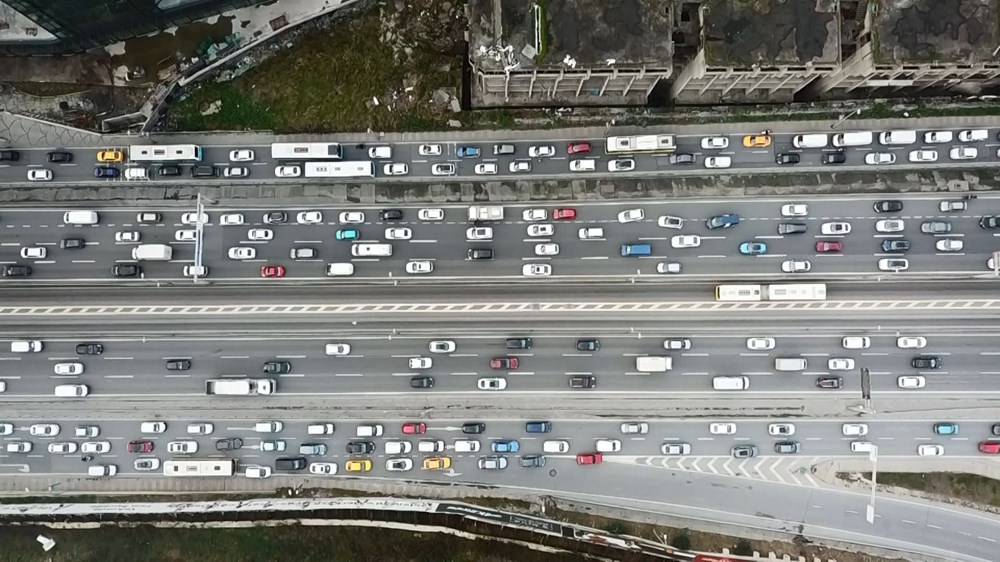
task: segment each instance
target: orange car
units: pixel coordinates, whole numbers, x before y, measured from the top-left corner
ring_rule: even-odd
[[[743,145],[747,148],[761,148],[770,146],[772,141],[771,136],[766,134],[758,134],[754,135],[748,135],[743,137]]]
[[[105,163],[116,163],[123,162],[124,158],[124,153],[120,150],[109,149],[107,150],[102,150],[98,152],[97,157],[98,162]]]

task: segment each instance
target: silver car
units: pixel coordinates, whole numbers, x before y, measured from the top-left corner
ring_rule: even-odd
[[[508,462],[506,458],[502,456],[490,456],[481,458],[478,463],[479,468],[485,470],[501,470],[507,468]]]

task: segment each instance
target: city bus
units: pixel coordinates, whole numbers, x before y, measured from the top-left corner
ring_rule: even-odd
[[[348,178],[375,177],[374,163],[371,161],[342,161],[340,162],[306,162],[304,166],[304,176],[308,178]]]
[[[191,161],[200,162],[203,157],[202,147],[196,145],[132,145],[129,150],[129,157],[132,161],[139,162],[176,162]]]
[[[280,160],[287,160],[291,159],[300,160],[306,160],[329,159],[340,160],[343,156],[343,147],[338,143],[273,143],[271,147],[272,158]]]
[[[778,284],[774,285],[734,284],[732,285],[720,285],[716,287],[716,300],[725,302],[754,301],[821,301],[826,300],[826,284]]]
[[[606,145],[606,152],[609,154],[655,153],[659,152],[666,153],[676,150],[675,136],[671,134],[663,134],[659,135],[651,135],[608,137]]]
[[[193,459],[189,460],[168,460],[163,463],[163,475],[173,477],[190,477],[233,476],[236,472],[238,462],[234,459],[214,459],[198,460]]]

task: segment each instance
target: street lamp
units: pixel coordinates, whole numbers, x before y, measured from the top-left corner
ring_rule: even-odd
[[[868,505],[866,509],[866,519],[869,524],[874,524],[875,512],[875,497],[877,477],[878,446],[873,444],[869,453],[869,459],[872,463],[871,493]]]
[[[860,115],[862,111],[862,108],[858,108],[858,109],[840,117],[840,119],[835,123],[830,125],[830,129],[834,129],[840,125],[845,121],[853,116]]]

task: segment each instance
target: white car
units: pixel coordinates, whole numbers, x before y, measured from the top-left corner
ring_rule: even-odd
[[[497,377],[486,377],[478,379],[477,384],[478,390],[503,390],[507,387],[507,383],[506,379]]]
[[[546,146],[530,146],[528,150],[528,155],[534,158],[551,157],[555,155],[555,147],[550,145]]]
[[[432,175],[450,176],[456,174],[456,166],[451,163],[436,163],[431,166],[431,171]]]
[[[935,162],[938,158],[938,152],[935,150],[914,150],[909,153],[908,157],[910,162],[920,163],[923,162]]]
[[[705,168],[714,169],[729,168],[732,164],[732,159],[728,156],[710,156],[705,158],[704,164]]]
[[[655,269],[657,273],[662,274],[677,274],[681,273],[682,265],[678,262],[660,262],[656,264]]]
[[[79,438],[94,438],[98,436],[100,432],[99,426],[89,425],[84,425],[82,426],[76,426],[74,430],[74,437]],[[6,435],[1,430],[0,435]]]
[[[905,224],[903,220],[897,219],[885,219],[875,222],[875,229],[877,232],[886,233],[899,232],[904,230]]]
[[[220,218],[219,224],[222,226],[237,226],[245,224],[245,218],[243,214],[239,213],[232,213],[228,214],[223,214]]]
[[[5,436],[10,435],[14,432],[14,428],[13,424],[9,423],[0,423],[0,435]]]
[[[175,241],[182,242],[192,242],[196,240],[197,236],[197,231],[194,229],[186,229],[182,230],[175,231]]]
[[[168,453],[175,454],[195,454],[198,450],[198,443],[192,440],[184,440],[180,441],[173,441],[168,443],[167,448]]]
[[[852,229],[851,224],[846,222],[829,222],[821,224],[821,234],[826,235],[846,235],[850,233]]]
[[[25,259],[44,259],[47,255],[47,249],[44,247],[22,247],[20,251],[20,256]]]
[[[711,423],[709,427],[710,434],[715,435],[734,435],[737,431],[737,425],[734,423],[724,423],[719,422],[715,423]]]
[[[209,422],[195,422],[187,425],[186,432],[191,435],[209,435],[213,433],[214,429],[214,424]]]
[[[934,444],[920,444],[917,449],[918,456],[940,456],[944,455],[944,449],[942,445]]]
[[[115,238],[116,242],[131,243],[138,243],[142,237],[138,231],[120,231],[115,233]]]
[[[610,172],[623,171],[631,171],[635,169],[635,159],[615,159],[608,162],[608,169]]]
[[[111,444],[107,441],[99,441],[95,442],[84,442],[79,449],[84,454],[105,454],[111,451]]]
[[[248,232],[248,239],[252,241],[268,241],[272,240],[274,235],[274,231],[270,229],[250,229]]]
[[[617,216],[618,222],[623,224],[640,221],[644,219],[644,210],[640,208],[633,209],[630,209],[619,212]]]
[[[347,224],[359,224],[365,222],[365,216],[364,212],[356,211],[345,212],[341,212],[338,218],[340,223]]]
[[[543,442],[543,453],[553,453],[564,454],[569,452],[570,448],[569,442],[565,440],[548,440]]]
[[[927,144],[938,144],[951,142],[953,139],[953,132],[949,131],[932,131],[924,133],[924,142]]]
[[[385,229],[384,233],[386,239],[393,240],[408,240],[412,238],[412,229],[405,227],[393,227]]]
[[[843,338],[842,343],[843,348],[848,349],[866,349],[870,347],[870,338],[866,336],[849,336]]]
[[[42,437],[52,437],[57,436],[60,432],[60,426],[57,424],[32,424],[29,428],[29,433],[31,436]]]
[[[595,442],[595,449],[599,452],[620,452],[622,447],[621,441],[616,439],[597,439]]]
[[[865,155],[865,164],[871,165],[894,164],[896,160],[896,156],[892,153],[876,152],[871,152]]]
[[[877,266],[879,270],[884,271],[899,272],[908,270],[909,264],[907,258],[883,258],[878,261]]]
[[[145,458],[138,458],[133,461],[133,468],[137,471],[154,471],[159,469],[161,465],[160,459],[147,457]]]
[[[551,276],[552,268],[550,264],[527,264],[522,267],[522,275],[528,277],[532,277]]]
[[[386,459],[386,470],[392,472],[397,472],[410,471],[413,466],[412,460],[407,458]]]
[[[181,219],[182,224],[187,225],[195,225],[199,223],[206,224],[210,221],[207,213],[203,213],[199,214],[195,212],[190,212],[182,214]]]
[[[728,137],[706,137],[701,140],[701,148],[708,150],[718,150],[728,148],[729,144],[729,140]]]
[[[896,344],[899,349],[923,349],[927,344],[927,340],[923,337],[903,336],[897,338]]]
[[[493,239],[493,227],[469,227],[466,232],[466,236],[467,240],[471,241],[475,240],[480,241]]]
[[[620,425],[620,432],[624,434],[647,434],[649,430],[649,425],[645,422],[625,422]]]
[[[674,248],[690,248],[699,247],[701,242],[700,236],[696,235],[676,235],[671,238],[671,246]]]
[[[408,365],[410,369],[419,370],[428,369],[432,367],[433,362],[432,358],[428,357],[411,357],[408,361]]]
[[[421,156],[439,156],[443,153],[441,144],[421,144],[418,148],[418,154]]]
[[[227,178],[232,178],[249,177],[249,169],[245,167],[226,167],[223,171],[223,176]]]
[[[786,204],[781,207],[781,215],[787,217],[791,217],[808,216],[808,204]]]
[[[247,149],[239,149],[235,150],[232,150],[229,155],[229,160],[233,162],[249,162],[254,160],[255,154],[253,150]]]
[[[54,365],[54,371],[56,375],[80,375],[84,373],[84,364],[77,362],[69,362],[67,363],[58,363]]]
[[[926,384],[926,380],[924,376],[900,376],[897,380],[897,385],[899,388],[908,389],[924,388]]]
[[[413,274],[427,274],[432,272],[434,266],[432,261],[428,260],[413,260],[406,263],[404,267],[406,273]]]
[[[964,247],[964,243],[961,239],[948,238],[937,240],[935,245],[936,249],[941,252],[960,252]]]
[[[536,221],[543,221],[547,219],[547,210],[543,208],[533,208],[529,209],[525,209],[522,213],[522,220],[535,222]]]
[[[664,455],[689,455],[691,451],[691,445],[688,443],[665,443],[661,445],[661,453]]]
[[[30,453],[32,449],[32,443],[27,441],[8,441],[5,445],[6,453]]]
[[[949,153],[949,157],[953,160],[964,160],[975,159],[978,155],[977,148],[961,146],[952,148]]]
[[[842,435],[847,436],[864,436],[868,434],[869,429],[867,424],[863,423],[846,423],[842,425]]]
[[[828,360],[828,369],[831,371],[841,371],[852,370],[855,365],[855,360],[851,358],[832,358]]]
[[[967,201],[961,200],[944,200],[939,203],[939,211],[944,212],[953,212],[966,210],[968,206]]]
[[[454,448],[455,452],[461,452],[465,453],[470,452],[479,452],[481,447],[480,442],[476,440],[464,439],[457,439],[454,444]]]
[[[771,350],[775,348],[776,342],[774,338],[768,337],[759,337],[755,338],[748,338],[746,342],[747,348],[750,350],[758,351],[765,350]]]
[[[479,163],[474,168],[474,173],[478,175],[494,175],[498,172],[498,167],[496,163]]]
[[[673,229],[681,229],[684,224],[684,219],[679,217],[673,216],[665,215],[658,217],[657,223],[659,227]]]
[[[381,146],[377,146],[369,147],[368,152],[368,157],[372,159],[388,159],[392,157],[392,146],[383,145]]]
[[[795,434],[796,429],[794,424],[786,423],[773,423],[768,425],[768,434],[772,436],[790,436]]]
[[[326,355],[331,356],[345,356],[351,354],[351,348],[350,344],[342,343],[335,343],[331,344],[326,344]]]
[[[252,247],[231,247],[228,252],[229,259],[236,260],[250,260],[256,258],[256,249]]]
[[[512,173],[525,173],[531,171],[531,165],[530,161],[524,160],[516,160],[509,163],[509,171]]]
[[[72,454],[76,452],[78,447],[76,443],[70,442],[57,442],[48,444],[48,452],[51,454]]]
[[[670,339],[665,339],[662,344],[662,347],[667,350],[687,350],[691,349],[691,340],[688,338],[672,338]]]
[[[298,178],[301,174],[301,166],[279,166],[275,168],[275,176],[279,178]]]
[[[781,270],[786,273],[792,273],[807,272],[811,270],[811,263],[807,260],[784,260],[781,265]]]
[[[444,217],[444,210],[439,208],[427,208],[425,209],[419,209],[417,214],[420,221],[441,221]]]
[[[455,351],[457,347],[455,341],[449,340],[436,340],[429,342],[428,347],[429,351],[433,353],[451,353]]]
[[[286,441],[282,440],[262,440],[260,444],[260,450],[266,452],[282,452],[286,450],[287,446]]]
[[[594,171],[596,168],[596,160],[592,158],[586,158],[584,159],[579,159],[570,161],[569,166],[569,170],[574,172],[589,171]]]
[[[388,176],[393,176],[406,175],[410,172],[407,163],[392,163],[386,164],[383,168],[384,174]]]
[[[987,140],[989,136],[988,131],[984,129],[979,130],[963,130],[958,133],[958,140],[961,142],[973,142]]]
[[[323,222],[323,216],[321,211],[302,211],[297,214],[296,221],[298,224],[307,225],[319,224]]]
[[[535,254],[538,256],[554,256],[559,254],[560,248],[558,244],[552,243],[545,243],[541,244],[536,244],[534,250]]]
[[[314,462],[309,464],[308,470],[310,474],[321,475],[333,475],[337,474],[338,468],[338,464],[331,462]]]
[[[27,176],[28,181],[51,181],[53,176],[51,170],[38,168],[28,169]]]
[[[551,224],[532,224],[527,227],[527,235],[530,237],[543,237],[552,236],[554,233],[554,226]]]
[[[272,468],[265,466],[247,466],[244,475],[246,478],[257,479],[265,479],[270,477],[272,473]]]
[[[140,427],[140,433],[148,433],[157,434],[164,433],[167,429],[167,423],[160,421],[154,421],[150,422],[141,422]]]

